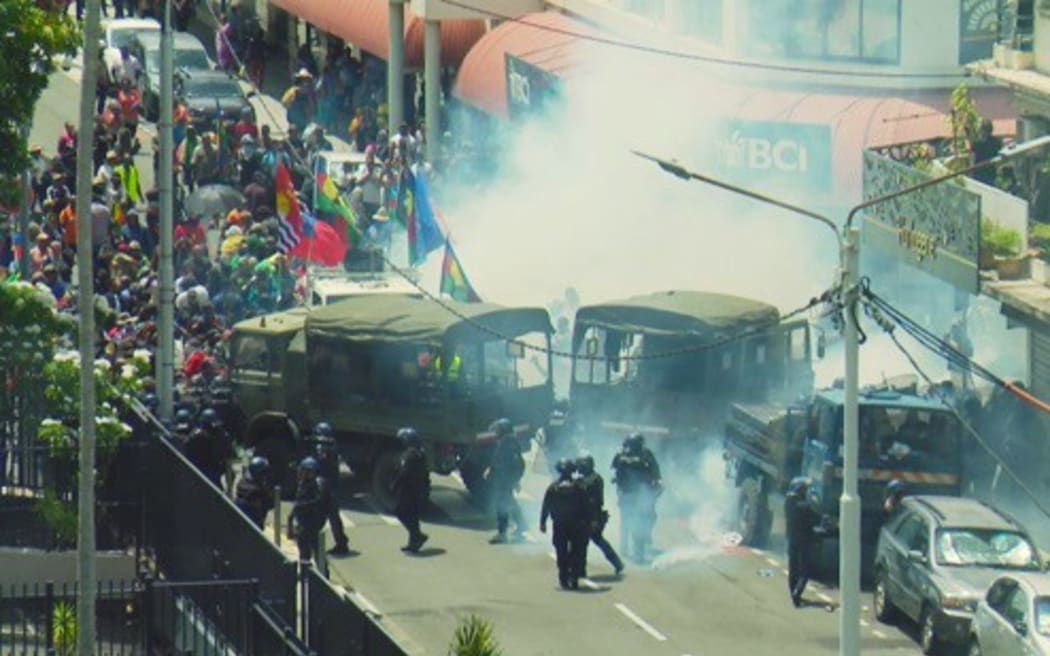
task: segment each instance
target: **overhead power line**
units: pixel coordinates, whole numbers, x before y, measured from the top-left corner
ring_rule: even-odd
[[[446,4],[471,11],[503,21],[516,23],[540,30],[626,50],[662,56],[682,60],[693,61],[728,67],[783,72],[789,72],[854,78],[903,79],[956,79],[969,75],[965,73],[910,73],[892,72],[829,70],[799,66],[783,65],[702,55],[697,53],[661,48],[634,42],[536,23],[527,19],[504,14],[458,0],[443,0]]]

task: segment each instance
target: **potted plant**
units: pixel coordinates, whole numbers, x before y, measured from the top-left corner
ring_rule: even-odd
[[[1022,252],[1023,242],[1022,237],[1019,232],[1003,226],[985,217],[982,221],[981,230],[981,242],[979,255],[980,269],[995,269],[998,273],[1000,279],[1010,280],[1019,278],[1023,274],[1025,258]]]

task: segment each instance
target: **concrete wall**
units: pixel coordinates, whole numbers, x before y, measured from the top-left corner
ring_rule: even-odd
[[[77,555],[75,551],[63,552],[48,552],[32,549],[0,548],[0,588],[4,589],[12,585],[43,585],[49,581],[60,587],[65,584],[69,588],[77,581]],[[132,581],[136,575],[134,559],[132,555],[121,552],[105,552],[97,554],[96,569],[97,580],[101,582],[116,581]]]

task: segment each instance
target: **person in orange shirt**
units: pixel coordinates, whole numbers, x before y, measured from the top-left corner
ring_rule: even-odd
[[[139,119],[139,112],[141,108],[141,93],[132,83],[130,78],[124,77],[121,81],[121,86],[117,95],[117,99],[120,105],[121,113],[121,117],[124,124],[130,131],[134,135],[137,131]]]
[[[75,210],[75,204],[71,202],[65,205],[58,215],[58,224],[61,230],[63,243],[69,246],[76,247],[77,241],[77,224]]]

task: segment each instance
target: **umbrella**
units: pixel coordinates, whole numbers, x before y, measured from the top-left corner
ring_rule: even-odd
[[[187,196],[184,202],[184,210],[187,215],[199,215],[206,221],[217,212],[224,216],[232,209],[246,207],[246,199],[238,190],[230,186],[222,184],[210,184],[202,186]]]

